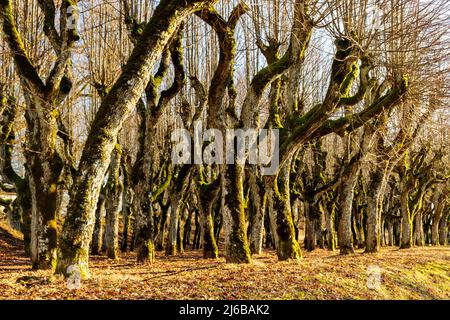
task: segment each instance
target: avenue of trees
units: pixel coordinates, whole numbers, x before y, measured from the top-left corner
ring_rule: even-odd
[[[349,254],[362,247],[367,254],[379,252],[381,246],[397,246],[403,249],[424,245],[443,246],[449,242],[450,205],[449,18],[450,1],[390,0],[229,0],[113,0],[0,0],[0,194],[12,194],[16,197],[0,197],[0,203],[11,225],[24,234],[24,249],[35,269],[50,269],[67,276],[74,267],[85,277],[89,277],[89,256],[103,254],[117,260],[122,252],[135,251],[139,263],[152,263],[158,250],[170,256],[201,248],[204,258],[224,257],[228,263],[248,263],[265,248],[275,249],[279,260],[301,260],[302,252],[323,248]],[[173,164],[172,157],[176,143],[170,136],[175,129],[183,128],[194,134],[194,124],[201,122],[203,129],[216,129],[225,136],[226,129],[279,129],[279,167],[275,175],[261,175],[260,165],[236,162],[232,164]],[[203,144],[201,152],[208,152],[208,142]]]

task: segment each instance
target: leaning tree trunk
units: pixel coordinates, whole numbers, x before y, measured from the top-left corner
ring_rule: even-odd
[[[56,272],[69,276],[68,267],[73,266],[77,268],[84,279],[89,276],[88,260],[89,244],[91,239],[97,199],[100,191],[101,181],[109,165],[111,153],[115,145],[118,133],[126,117],[131,113],[147,84],[154,67],[170,38],[184,18],[191,13],[213,4],[216,0],[195,0],[183,2],[176,0],[164,0],[159,3],[151,19],[144,29],[141,36],[119,78],[111,89],[108,95],[104,98],[91,127],[79,164],[78,171],[74,179],[67,215],[64,225],[58,255],[58,263]]]

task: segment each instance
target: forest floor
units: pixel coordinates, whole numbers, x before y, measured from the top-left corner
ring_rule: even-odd
[[[359,249],[355,255],[341,256],[337,253],[319,249],[312,252],[303,252],[304,258],[299,262],[278,262],[275,254],[271,249],[256,257],[252,265],[240,265],[226,264],[223,258],[216,260],[203,260],[200,251],[189,251],[179,256],[167,258],[162,253],[158,253],[156,263],[149,265],[137,265],[133,253],[126,253],[119,261],[110,261],[104,257],[92,257],[90,261],[91,279],[82,282],[79,290],[69,290],[64,279],[52,275],[50,271],[37,271],[31,270],[29,259],[23,255],[21,235],[10,230],[4,222],[0,221],[0,299],[450,299],[450,247],[434,248],[430,247],[401,250],[397,248],[383,248],[381,253],[373,255],[364,254]]]

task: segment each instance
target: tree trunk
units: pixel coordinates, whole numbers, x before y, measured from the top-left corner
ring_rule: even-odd
[[[181,205],[181,201],[180,200],[181,196],[176,192],[170,195],[171,203],[171,210],[169,224],[169,231],[168,238],[165,251],[166,256],[175,255],[177,254],[177,237],[178,231],[179,213]]]
[[[220,183],[221,181],[220,178],[209,184],[203,183],[199,188],[200,207],[201,217],[201,222],[203,237],[203,258],[211,258],[215,259],[218,258],[218,249],[216,241],[214,234],[214,228],[212,215],[213,211],[213,207],[214,203],[218,197],[220,189]]]
[[[104,191],[100,193],[100,194],[97,205],[95,216],[95,222],[92,240],[91,245],[91,254],[95,255],[99,255],[102,248],[101,247],[101,243],[103,243],[102,234],[102,219],[105,208],[105,198]]]
[[[106,201],[105,241],[106,245],[106,255],[111,259],[117,259],[119,251],[119,243],[118,238],[119,234],[119,215],[122,204],[123,190],[123,186],[120,180],[120,168],[122,152],[117,145],[113,152],[111,159],[109,174],[108,184],[106,188],[107,192]]]
[[[414,221],[414,234],[413,236],[414,244],[418,246],[424,246],[425,244],[424,233],[422,215],[422,211],[419,211],[416,215]]]
[[[305,238],[304,242],[305,248],[308,251],[312,251],[316,249],[317,240],[316,237],[316,233],[315,229],[316,225],[313,211],[314,209],[313,205],[311,203],[305,202]]]
[[[354,219],[355,224],[354,222],[356,236],[357,246],[359,248],[364,248],[365,244],[364,234],[363,221],[362,222],[363,216],[363,209],[357,207],[355,212],[356,212]]]
[[[401,211],[402,215],[401,226],[401,239],[400,248],[402,249],[411,248],[413,241],[412,227],[413,223],[410,212],[408,201],[408,190],[403,190],[401,196]]]
[[[62,169],[62,163],[56,159],[57,154],[53,153],[47,161],[36,155],[27,155],[27,161],[30,165],[30,187],[32,208],[31,227],[31,242],[30,249],[32,265],[34,269],[53,269],[56,263],[57,241],[57,225],[56,220],[57,214],[61,209],[59,206],[57,188],[60,173]]]
[[[387,181],[390,175],[390,171],[392,168],[392,164],[386,163],[385,171],[383,171],[378,168],[375,169],[371,176],[371,181],[368,187],[367,206],[367,220],[366,227],[367,225],[366,238],[366,246],[365,253],[374,253],[379,252],[381,243],[381,206]]]
[[[124,189],[122,195],[122,207],[123,225],[122,242],[121,240],[120,248],[121,252],[126,252],[128,248],[128,240],[130,231],[130,227],[132,214],[132,205],[134,194],[129,185],[128,186],[128,180],[124,185]]]
[[[297,260],[302,257],[300,247],[297,241],[292,217],[290,199],[289,179],[290,169],[290,161],[286,161],[288,162],[283,166],[274,182],[274,197],[273,201],[274,205],[274,213],[276,213],[276,231],[278,238],[277,255],[279,260],[291,260],[289,259]]]
[[[243,179],[244,173],[243,166],[237,163],[222,166],[222,193],[223,217],[225,236],[225,257],[227,263],[251,263],[251,255],[247,240],[246,223],[245,221]],[[223,172],[225,169],[225,175]]]
[[[351,165],[350,171],[347,177],[343,177],[344,181],[342,183],[342,191],[340,195],[339,208],[340,215],[338,231],[340,254],[343,255],[354,253],[352,230],[352,226],[351,222],[352,218],[352,205],[354,194],[354,189],[356,185],[357,179],[359,172],[359,164]]]
[[[159,228],[159,232],[157,236],[156,243],[156,250],[161,252],[164,248],[164,244],[166,225],[169,210],[171,210],[170,203],[170,202],[167,204],[161,204],[161,217],[159,223],[160,224]]]
[[[250,234],[250,249],[252,254],[261,254],[263,241],[264,221],[265,212],[266,206],[266,197],[265,190],[260,181],[258,181],[254,171],[252,169],[249,173],[249,180],[254,208],[254,213],[252,216]]]
[[[439,226],[443,218],[443,214],[445,205],[446,198],[447,198],[450,192],[450,188],[446,187],[441,194],[441,195],[436,197],[436,201],[433,202],[435,211],[434,210],[434,214],[432,218],[431,237],[431,244],[435,246],[439,244]]]
[[[177,252],[180,254],[184,253],[183,238],[183,237],[185,222],[183,211],[183,210],[180,213],[180,215],[178,225],[177,240],[176,238],[177,246]]]
[[[440,221],[439,226],[439,244],[442,245],[447,245],[448,241],[449,231],[448,232],[449,225],[448,218],[449,220],[450,211],[447,206],[447,213],[443,215],[443,216]]]
[[[327,236],[326,234],[327,240],[327,246],[328,250],[333,251],[336,249],[336,240],[335,233],[334,229],[335,229],[334,225],[335,209],[333,205],[330,210],[326,209],[325,216],[326,222]]]
[[[154,230],[154,222],[153,207],[149,200],[147,200],[138,207],[139,221],[137,229],[136,241],[137,253],[137,259],[138,263],[153,263],[155,258],[154,244],[153,240]]]

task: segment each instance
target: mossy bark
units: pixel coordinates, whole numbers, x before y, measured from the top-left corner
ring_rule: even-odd
[[[445,202],[447,198],[450,193],[450,188],[447,186],[445,186],[443,191],[437,196],[435,201],[434,202],[435,211],[432,218],[433,222],[431,229],[431,244],[434,245],[438,245],[440,236],[439,235],[439,227],[441,223],[442,220],[444,220],[444,216]]]
[[[335,226],[335,219],[336,211],[335,206],[336,205],[332,204],[328,206],[327,206],[325,210],[326,235],[327,247],[328,250],[333,251],[336,249],[336,245]]]
[[[215,259],[218,258],[218,249],[214,233],[213,214],[213,206],[218,197],[220,189],[220,178],[218,178],[212,182],[208,184],[202,181],[199,187],[200,208],[202,216],[201,223],[203,232],[203,257],[207,259],[211,258]]]
[[[101,250],[102,250],[101,246],[102,242],[102,231],[103,227],[102,224],[102,220],[105,208],[105,194],[106,193],[102,192],[101,193],[98,200],[95,215],[95,222],[92,239],[91,246],[90,244],[91,250],[91,254],[94,255],[99,255]]]
[[[116,146],[111,157],[109,176],[106,188],[106,203],[105,207],[106,211],[105,228],[105,233],[106,255],[111,259],[117,259],[119,252],[119,213],[122,202],[123,183],[120,180],[120,168],[122,152],[120,147]]]
[[[448,219],[449,221],[450,211],[450,210],[447,210],[447,213],[443,215],[443,216],[440,221],[439,226],[439,244],[444,246],[448,244],[449,224]]]
[[[62,186],[66,185],[68,181],[63,181],[66,174],[62,174],[64,165],[70,161],[59,155],[56,149],[56,139],[59,132],[58,123],[58,106],[70,92],[71,86],[70,75],[72,46],[79,38],[76,34],[76,30],[67,31],[64,27],[67,21],[66,16],[68,1],[64,1],[61,7],[61,17],[62,31],[59,37],[55,31],[54,10],[47,10],[44,4],[44,32],[49,39],[56,54],[55,61],[52,69],[46,77],[45,83],[38,74],[38,70],[29,58],[14,19],[12,2],[8,0],[1,0],[0,5],[0,17],[5,40],[8,45],[15,63],[15,70],[20,77],[26,105],[25,117],[27,123],[25,156],[29,175],[28,179],[31,196],[31,235],[30,252],[33,268],[50,269],[55,266],[57,239],[56,217],[60,213],[62,204],[59,197]],[[63,139],[65,145],[68,141]],[[71,4],[77,4],[74,0]]]

